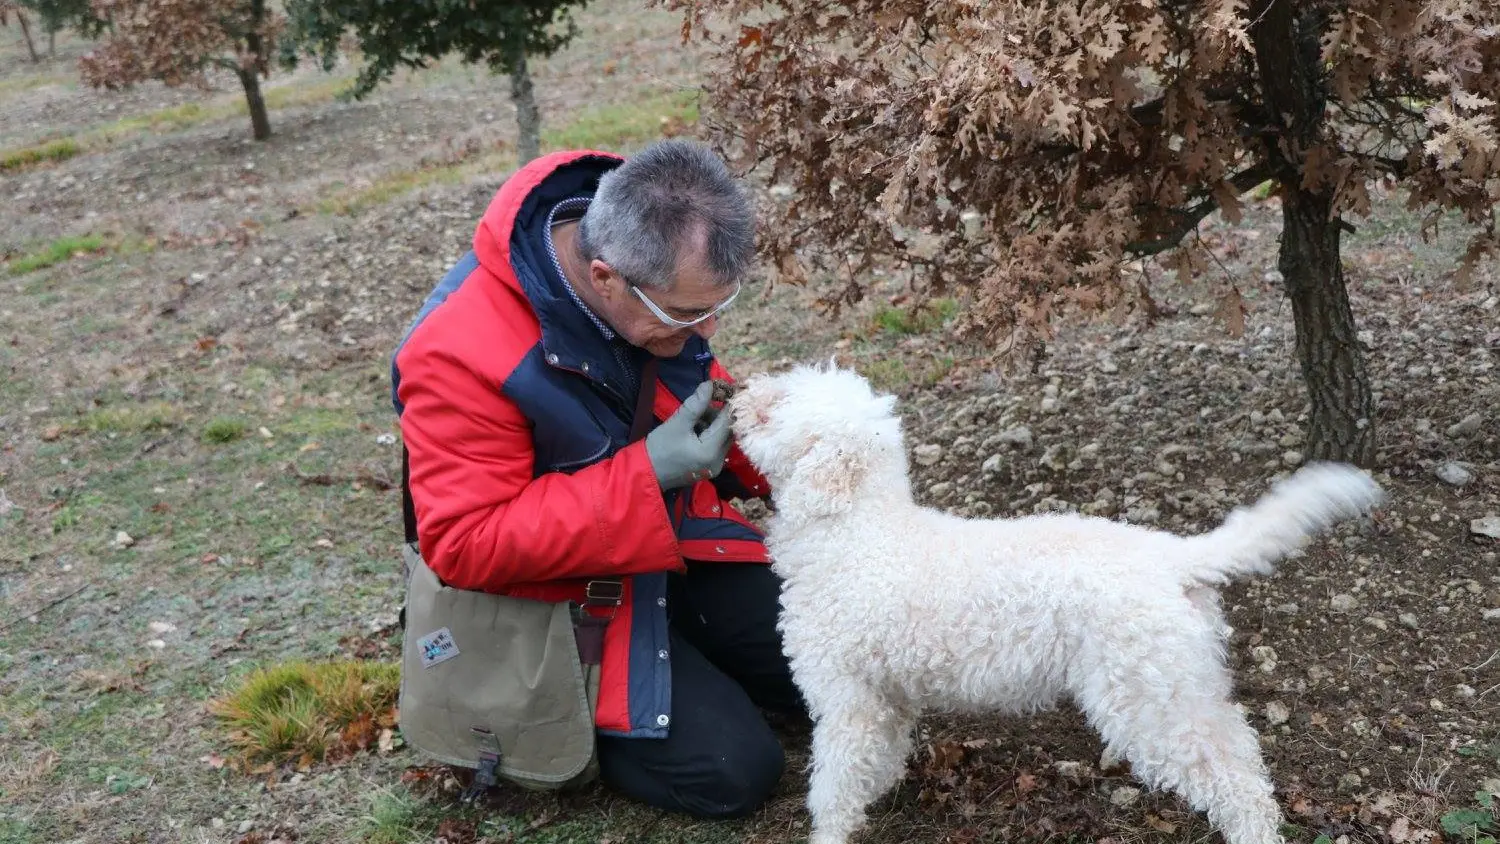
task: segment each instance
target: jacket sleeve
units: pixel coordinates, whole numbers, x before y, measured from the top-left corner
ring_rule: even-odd
[[[732,444],[725,462],[724,470],[715,478],[715,485],[722,497],[747,499],[766,498],[771,495],[771,489],[768,481],[751,462],[737,444]],[[735,380],[716,358],[710,365],[710,377],[732,383]]]
[[[514,584],[603,575],[624,575],[681,568],[683,560],[643,441],[634,442],[612,456],[571,474],[547,473],[533,479],[534,455],[529,421],[497,388],[444,352],[430,351],[401,360],[402,433],[409,453],[410,483],[423,559],[444,582],[457,588],[499,592]]]

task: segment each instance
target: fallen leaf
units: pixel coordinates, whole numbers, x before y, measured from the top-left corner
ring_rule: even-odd
[[[377,723],[380,727],[387,728],[393,728],[397,726],[399,719],[399,709],[396,707],[391,707],[377,719]]]
[[[470,844],[476,840],[477,836],[476,828],[472,822],[454,818],[446,818],[437,825],[435,844]]]
[[[1016,783],[1016,789],[1022,796],[1035,790],[1038,786],[1038,778],[1034,775],[1028,772],[1023,771],[1017,776]]]
[[[221,769],[225,766],[226,762],[224,757],[216,753],[210,753],[208,756],[200,757],[198,761],[206,763],[210,767],[216,770]]]
[[[964,755],[963,747],[955,742],[949,741],[933,742],[929,747],[929,751],[932,757],[932,767],[939,771],[952,769],[960,764]]]
[[[381,754],[390,754],[394,749],[394,731],[389,728],[385,728],[380,731],[377,745],[378,749]]]
[[[432,777],[432,772],[429,768],[415,767],[409,767],[400,775],[400,780],[403,784],[407,784],[425,781]]]
[[[1146,819],[1148,825],[1157,831],[1169,835],[1175,833],[1177,826],[1154,814],[1148,814]]]
[[[367,749],[375,737],[375,729],[372,717],[369,713],[365,713],[345,727],[341,737],[345,745],[351,748],[360,750]]]

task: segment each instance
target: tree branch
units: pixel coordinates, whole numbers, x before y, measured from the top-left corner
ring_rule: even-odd
[[[1217,201],[1210,194],[1194,205],[1182,210],[1169,211],[1178,221],[1175,227],[1152,238],[1127,244],[1125,252],[1142,257],[1158,254],[1178,246],[1183,238],[1195,230],[1204,219],[1220,207]],[[1236,194],[1243,193],[1275,176],[1275,169],[1269,162],[1261,161],[1225,180],[1235,189]]]

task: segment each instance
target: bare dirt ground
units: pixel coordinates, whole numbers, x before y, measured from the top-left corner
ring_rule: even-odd
[[[57,62],[32,66],[10,30],[0,30],[0,152],[63,137],[97,138],[72,158],[0,175],[0,842],[494,842],[795,842],[804,837],[805,734],[788,731],[791,766],[777,799],[755,818],[727,824],[688,824],[592,791],[566,798],[499,792],[480,808],[456,808],[445,775],[403,749],[252,777],[221,764],[230,748],[204,703],[255,664],[356,653],[388,660],[399,589],[398,433],[388,399],[388,355],[429,286],[466,247],[478,217],[501,178],[513,123],[503,81],[454,63],[401,78],[363,103],[335,102],[329,76],[310,70],[277,78],[272,141],[252,144],[232,86],[206,96],[150,86],[118,95],[80,89],[69,65],[87,46],[61,40]],[[1238,695],[1261,735],[1296,842],[1478,842],[1482,795],[1500,790],[1500,541],[1477,531],[1500,511],[1500,285],[1490,265],[1465,289],[1444,279],[1461,239],[1453,230],[1426,244],[1393,199],[1346,244],[1351,293],[1379,398],[1380,477],[1393,501],[1372,526],[1349,526],[1267,578],[1227,590]],[[1205,233],[1224,264],[1186,287],[1156,271],[1151,289],[1164,313],[1152,326],[1140,316],[1068,326],[1033,370],[1005,374],[950,338],[942,317],[913,317],[892,304],[898,284],[837,321],[818,317],[808,290],[768,286],[741,301],[715,345],[739,374],[838,353],[900,396],[921,500],[975,516],[1070,508],[1181,530],[1203,530],[1298,462],[1304,410],[1289,312],[1275,277],[1276,201],[1257,203],[1238,227],[1212,221]],[[1214,834],[1173,796],[1141,793],[1124,769],[1100,770],[1098,744],[1071,708],[1029,720],[931,718],[905,784],[874,809],[866,842],[1199,841]],[[536,70],[539,97],[554,137],[626,150],[653,135],[700,60],[678,44],[676,17],[611,0],[584,13],[582,40]],[[1232,337],[1212,314],[1219,291],[1233,280],[1249,305],[1246,335]],[[102,236],[106,244],[31,271],[16,268],[64,237]]]

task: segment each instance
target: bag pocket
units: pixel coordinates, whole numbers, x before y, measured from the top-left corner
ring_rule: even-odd
[[[491,765],[496,776],[533,789],[553,789],[590,780],[596,775],[594,710],[597,703],[599,666],[582,664],[574,628],[572,602],[552,603],[447,587],[428,568],[413,544],[402,545],[408,572],[398,723],[404,740],[420,752],[444,763],[487,772]]]

